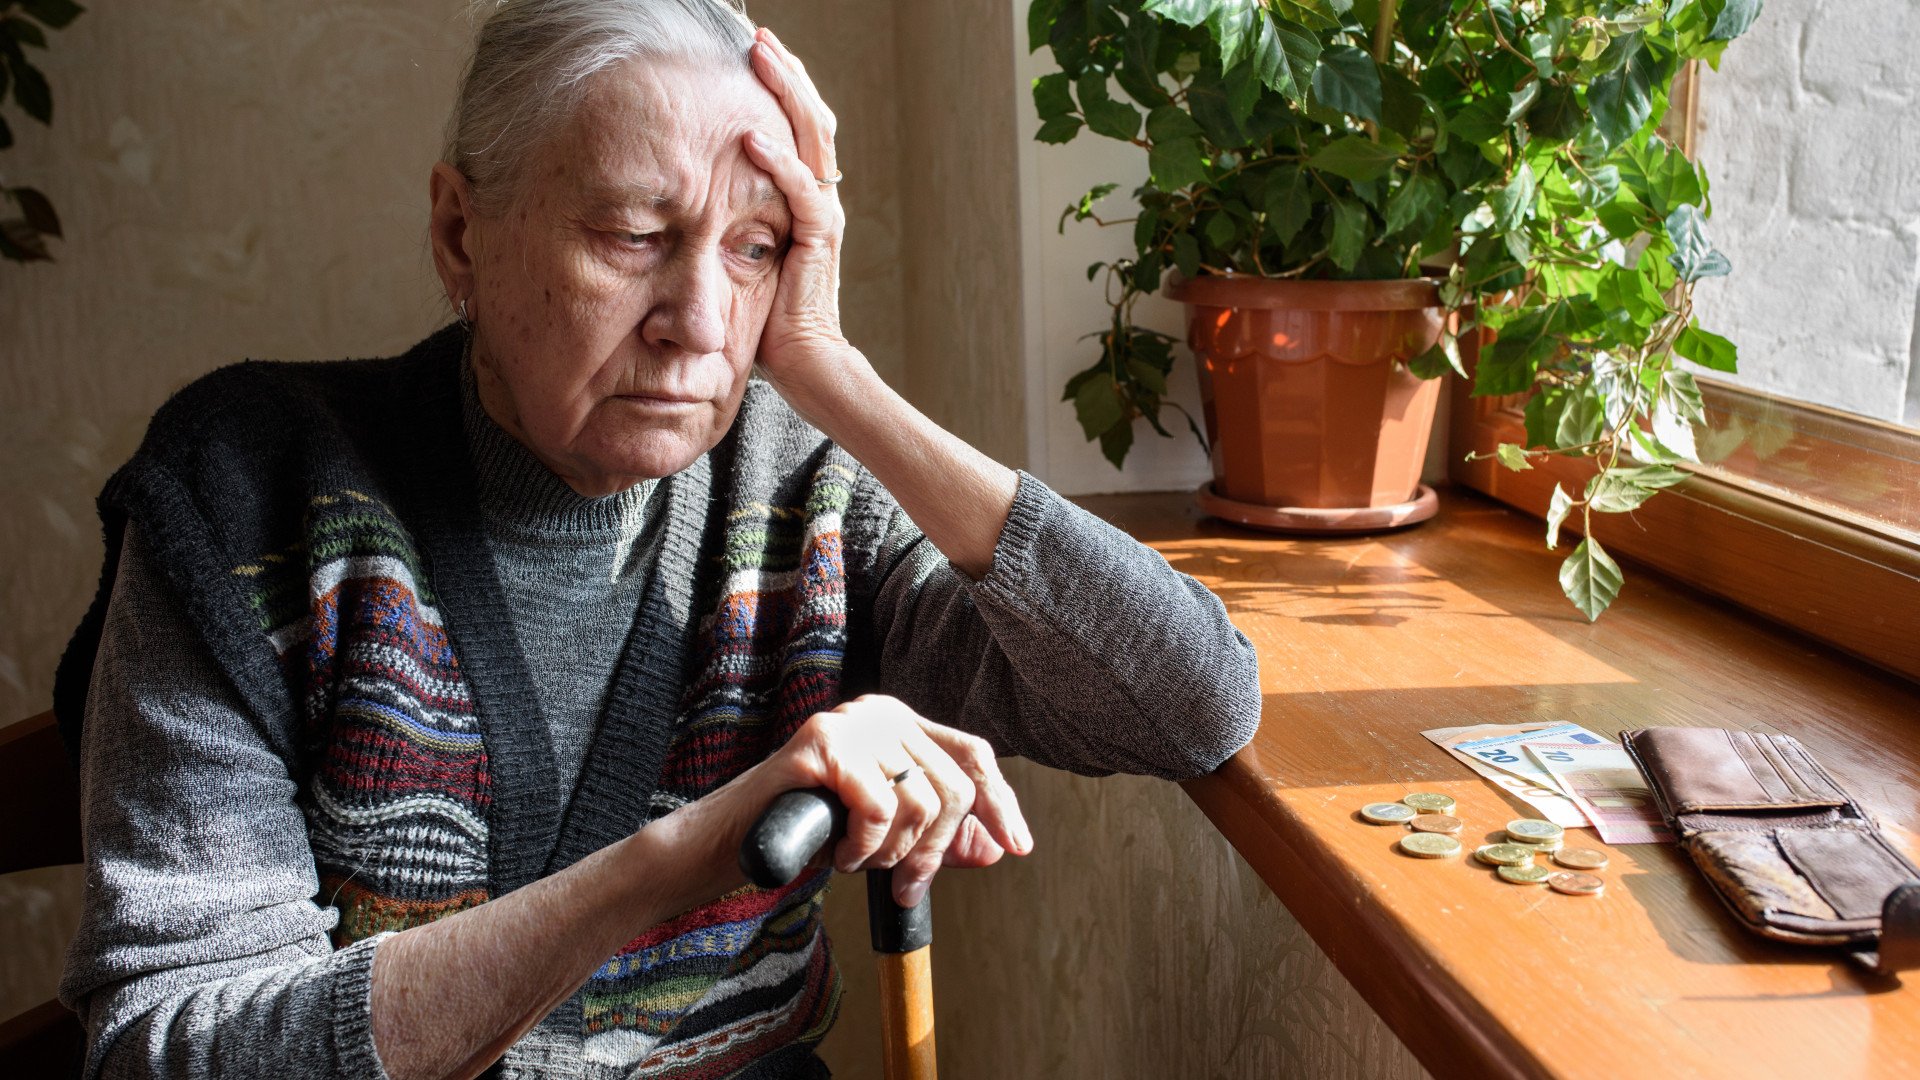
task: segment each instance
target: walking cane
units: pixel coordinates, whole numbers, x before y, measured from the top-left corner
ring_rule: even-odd
[[[910,909],[893,902],[890,869],[867,870],[869,929],[879,973],[884,1076],[889,1080],[937,1080],[932,997],[930,895]],[[794,880],[828,841],[844,831],[846,812],[839,800],[825,788],[789,791],[777,798],[749,832],[740,851],[740,865],[750,880],[761,887],[776,888]]]

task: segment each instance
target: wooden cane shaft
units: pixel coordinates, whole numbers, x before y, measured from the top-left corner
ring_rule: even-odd
[[[884,1077],[888,1080],[937,1080],[931,965],[931,946],[902,954],[876,954],[879,977]]]

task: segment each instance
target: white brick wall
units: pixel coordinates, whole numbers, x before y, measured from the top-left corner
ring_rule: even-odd
[[[1713,183],[1712,236],[1735,265],[1732,277],[1703,283],[1696,298],[1704,323],[1738,343],[1742,384],[1879,418],[1920,426],[1920,114],[1920,5],[1913,0],[1768,0],[1759,21],[1727,50],[1719,72],[1707,72],[1701,86],[1699,145]]]

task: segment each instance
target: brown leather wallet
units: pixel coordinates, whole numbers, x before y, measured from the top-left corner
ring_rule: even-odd
[[[1920,967],[1920,870],[1888,843],[1865,812],[1792,737],[1739,730],[1667,727],[1624,731],[1620,740],[1646,776],[1660,808],[1684,849],[1735,916],[1756,933],[1780,941],[1849,947],[1852,959],[1880,975]]]

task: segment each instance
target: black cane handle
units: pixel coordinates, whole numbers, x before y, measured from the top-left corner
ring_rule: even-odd
[[[823,846],[845,832],[846,810],[837,797],[825,788],[791,790],[776,798],[746,835],[739,854],[740,867],[751,882],[764,888],[777,888],[791,882],[803,872]],[[868,901],[870,936],[876,953],[907,953],[931,944],[930,893],[909,909],[893,902],[890,869],[868,871]]]
[[[845,831],[846,810],[838,798],[827,788],[795,789],[778,796],[749,831],[742,844],[738,864],[751,882],[764,888],[777,888],[794,881],[829,840]]]

